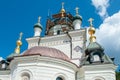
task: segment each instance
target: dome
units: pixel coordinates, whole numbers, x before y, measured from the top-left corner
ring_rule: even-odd
[[[88,31],[88,32],[90,35],[95,34],[95,28],[94,27],[90,27]]]
[[[104,49],[101,45],[96,42],[93,42],[88,45],[86,50],[90,52],[90,51],[99,50],[104,51]]]
[[[60,13],[65,13],[65,9],[61,9]]]
[[[73,21],[77,19],[81,20],[82,22],[82,17],[79,15],[75,15],[73,19]]]
[[[70,60],[67,55],[66,55],[62,52],[61,51],[54,48],[43,47],[39,46],[34,46],[36,47],[33,47],[27,50],[22,54],[23,56],[36,55],[44,56],[49,57],[56,58],[64,60],[70,61]]]
[[[35,27],[33,28],[38,27],[42,29],[42,25],[40,23],[36,23],[34,26]]]

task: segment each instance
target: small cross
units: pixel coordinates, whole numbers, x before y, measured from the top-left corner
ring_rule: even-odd
[[[76,10],[76,14],[78,14],[78,12],[79,8],[77,7],[74,9]]]
[[[38,23],[40,23],[41,17],[39,15],[38,19]]]
[[[19,40],[23,39],[22,38],[23,33],[21,31],[20,34]]]
[[[64,9],[64,2],[62,2],[62,9]]]
[[[90,22],[90,26],[94,25],[93,24],[94,19],[92,18],[91,17],[88,21]]]

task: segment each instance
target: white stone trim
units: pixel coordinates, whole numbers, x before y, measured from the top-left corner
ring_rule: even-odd
[[[15,80],[22,80],[21,77],[22,79],[22,74],[25,73],[29,74],[30,78],[30,80],[33,80],[34,79],[33,76],[32,72],[29,70],[25,69],[23,70],[18,72],[17,76],[16,76]]]
[[[105,80],[105,78],[101,76],[97,76],[92,79],[93,80],[100,79],[101,80]]]

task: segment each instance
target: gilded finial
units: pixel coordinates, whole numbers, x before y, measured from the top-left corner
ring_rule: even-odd
[[[90,36],[90,42],[95,42],[96,41],[96,37],[94,36],[95,32],[95,28],[93,26],[93,20],[95,19],[91,18],[88,20],[90,23],[90,28],[89,26],[88,32]]]
[[[64,12],[65,14],[64,3],[63,1],[62,4],[62,8],[60,12],[61,13],[63,14]]]
[[[77,7],[75,8],[76,12],[76,15],[80,14],[79,13],[78,9],[79,11],[79,8]]]
[[[21,41],[23,33],[21,31],[19,38],[16,43],[15,53],[20,54],[20,46],[22,45],[22,41]]]

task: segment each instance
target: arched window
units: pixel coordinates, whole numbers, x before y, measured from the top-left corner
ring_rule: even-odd
[[[29,73],[25,73],[27,72],[23,73],[22,72],[21,79],[22,80],[30,80],[30,76]]]
[[[94,79],[97,80],[102,80],[100,79]]]
[[[95,55],[93,56],[94,62],[99,61],[100,61],[100,59],[99,55]]]
[[[102,77],[98,76],[93,79],[94,80],[106,80]]]
[[[24,76],[23,75],[22,80],[30,80],[28,76]]]
[[[61,77],[57,77],[56,80],[65,80]]]

